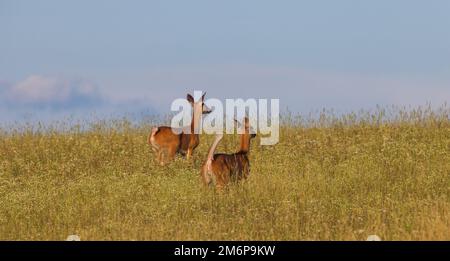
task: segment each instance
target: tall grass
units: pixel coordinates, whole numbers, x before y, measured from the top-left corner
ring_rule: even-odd
[[[193,162],[189,162],[179,157],[165,168],[155,164],[153,154],[145,141],[151,125],[148,121],[136,124],[124,119],[73,124],[62,122],[57,126],[11,126],[0,130],[0,240],[63,240],[68,234],[79,234],[82,240],[363,240],[370,234],[376,234],[386,240],[450,240],[450,110],[445,106],[438,110],[422,108],[408,110],[379,108],[375,111],[352,113],[337,116],[328,111],[321,112],[317,117],[305,117],[289,114],[283,116],[279,143],[274,146],[260,146],[257,138],[251,146],[251,176],[246,182],[232,186],[226,191],[219,193],[200,186],[199,171],[213,137],[202,134],[200,147],[195,151]],[[237,136],[227,134],[217,150],[223,152],[234,152],[238,144]]]

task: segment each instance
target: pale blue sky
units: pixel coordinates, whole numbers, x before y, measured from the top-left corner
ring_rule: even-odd
[[[161,112],[169,111],[169,102],[195,89],[207,91],[209,97],[221,98],[250,97],[281,98],[280,105],[304,113],[325,107],[341,110],[355,110],[374,107],[378,104],[421,105],[426,103],[441,104],[450,99],[450,0],[395,0],[359,1],[355,0],[325,1],[263,1],[259,0],[197,1],[116,1],[0,0],[0,103],[0,119],[17,119],[29,112],[35,113],[45,109],[49,116],[86,110],[130,112],[152,107]]]

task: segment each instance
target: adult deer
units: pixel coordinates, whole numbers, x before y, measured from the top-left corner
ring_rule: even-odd
[[[201,169],[201,176],[202,180],[205,185],[215,185],[217,189],[221,189],[231,181],[238,181],[242,179],[246,179],[249,175],[250,169],[250,165],[248,157],[251,139],[257,135],[250,132],[251,128],[247,117],[245,117],[243,122],[244,128],[244,133],[240,135],[240,148],[238,152],[231,154],[214,154],[215,151],[218,144],[223,137],[223,134],[217,134],[215,140],[209,150],[207,158]]]
[[[190,131],[182,131],[181,133],[177,134],[176,130],[168,126],[154,127],[148,137],[148,142],[156,153],[158,162],[162,165],[175,158],[176,152],[186,156],[188,160],[191,158],[195,149],[199,143],[199,131],[200,122],[202,118],[202,114],[210,113],[212,111],[204,104],[205,92],[199,101],[195,102],[193,97],[189,94],[187,94],[187,98],[193,109],[193,115],[190,127]]]

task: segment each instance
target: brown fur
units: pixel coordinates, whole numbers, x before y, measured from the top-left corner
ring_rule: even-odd
[[[157,155],[157,161],[162,165],[174,159],[176,152],[186,156],[189,160],[193,154],[193,152],[199,144],[200,140],[198,134],[190,134],[183,131],[179,134],[175,133],[171,127],[165,126],[154,127],[148,137],[148,142]],[[201,120],[201,114],[205,114],[211,111],[203,104],[205,93],[202,97],[200,101],[194,103],[192,96],[188,94],[187,97],[193,108],[193,115],[190,127],[191,133],[194,133],[195,128],[197,128],[198,121]]]
[[[248,118],[244,118],[245,132],[240,135],[240,149],[238,152],[231,154],[213,154],[218,144],[222,137],[222,135],[218,135],[210,149],[207,159],[201,169],[201,176],[202,180],[205,185],[215,185],[219,190],[231,182],[236,182],[240,180],[248,178],[250,171],[250,164],[248,156],[250,145],[250,140],[255,137],[255,134],[251,134]]]

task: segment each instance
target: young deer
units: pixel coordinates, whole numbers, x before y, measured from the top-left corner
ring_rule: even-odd
[[[157,154],[157,159],[161,166],[174,158],[177,152],[183,155],[186,155],[187,159],[190,159],[194,150],[199,144],[199,135],[194,133],[199,133],[199,124],[201,120],[202,114],[210,113],[211,111],[204,103],[205,92],[199,101],[195,102],[193,97],[189,94],[187,95],[187,99],[193,107],[193,115],[190,127],[190,133],[181,132],[180,134],[175,133],[171,127],[166,126],[154,127],[148,137],[148,142],[152,147],[152,148]]]
[[[217,187],[215,188],[221,189],[231,181],[238,181],[242,179],[246,179],[249,175],[250,167],[248,156],[250,145],[250,140],[256,136],[256,134],[251,134],[249,121],[246,116],[244,119],[244,133],[240,135],[240,149],[238,152],[231,154],[214,154],[215,149],[222,138],[224,134],[218,134],[214,142],[210,148],[207,158],[201,169],[201,176],[202,180],[205,185],[210,185],[211,183]]]

